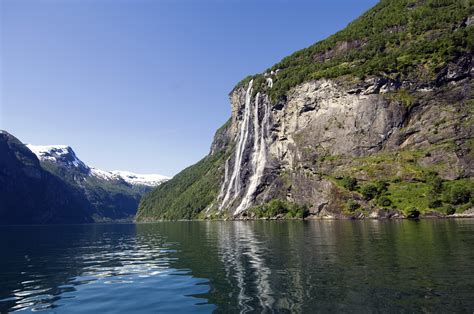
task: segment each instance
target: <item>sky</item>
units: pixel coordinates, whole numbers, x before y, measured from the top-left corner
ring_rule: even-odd
[[[8,131],[25,143],[41,145],[63,144],[72,146],[78,157],[88,164],[106,170],[126,170],[142,173],[156,173],[171,176],[202,158],[208,153],[214,132],[230,117],[231,112],[228,94],[239,81],[248,75],[262,72],[288,55],[327,37],[345,26],[375,4],[375,0],[139,0],[0,0],[0,128]]]

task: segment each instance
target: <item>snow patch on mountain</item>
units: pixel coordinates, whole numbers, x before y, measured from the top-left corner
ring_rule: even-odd
[[[90,175],[94,176],[101,179],[109,181],[112,180],[120,180],[120,177],[108,171],[106,171],[92,167],[90,169]]]
[[[107,181],[117,181],[122,180],[133,186],[138,185],[153,187],[158,185],[170,179],[169,177],[157,174],[138,174],[127,171],[106,171],[88,166],[78,158],[72,148],[66,145],[42,145],[44,146],[28,144],[26,146],[42,161],[54,162],[69,167],[75,167],[89,175]]]
[[[75,153],[70,146],[64,145],[42,145],[44,146],[28,144],[26,145],[40,160],[44,161],[45,160],[55,162],[60,162],[68,166],[84,169],[90,168],[78,158]]]
[[[139,185],[156,186],[170,179],[170,178],[162,175],[156,174],[138,174],[127,171],[112,171],[111,173],[119,176],[128,183],[134,185]]]
[[[48,159],[52,159],[52,158],[51,154],[56,153],[62,154],[66,154],[69,147],[66,145],[38,145],[26,144],[27,147],[34,153],[39,157]]]

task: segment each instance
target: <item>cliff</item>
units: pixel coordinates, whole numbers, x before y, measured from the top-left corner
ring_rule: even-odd
[[[137,217],[138,221],[163,219],[229,217],[237,218],[250,217],[400,217],[424,215],[441,215],[464,211],[472,207],[473,175],[473,142],[472,53],[474,45],[473,7],[469,1],[396,1],[382,1],[342,31],[321,42],[293,54],[263,73],[244,79],[231,91],[232,116],[230,122],[217,132],[209,155],[199,163],[187,169],[143,198]]]

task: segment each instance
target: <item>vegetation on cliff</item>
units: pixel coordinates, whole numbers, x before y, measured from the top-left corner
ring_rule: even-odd
[[[349,215],[370,210],[372,207],[401,212],[406,216],[415,208],[422,214],[439,213],[450,215],[461,212],[474,207],[474,179],[470,177],[451,180],[443,179],[437,171],[443,172],[449,169],[453,165],[443,164],[427,167],[420,166],[421,160],[429,153],[421,151],[403,151],[395,154],[381,153],[366,157],[355,158],[349,163],[352,167],[330,173],[326,176],[337,185],[341,192],[340,197],[345,200],[342,209]],[[364,179],[358,179],[352,176],[364,177]],[[345,163],[340,159],[339,163]]]
[[[269,202],[264,204],[255,206],[249,209],[249,213],[252,218],[274,218],[272,217],[281,218],[290,218],[288,219],[304,218],[305,214],[307,211],[307,206],[301,205],[285,200],[278,199],[274,199]]]
[[[291,88],[303,82],[323,78],[332,78],[348,75],[358,78],[374,75],[413,81],[435,81],[437,75],[446,64],[474,50],[474,25],[466,23],[474,13],[474,2],[470,0],[382,0],[375,6],[350,24],[346,28],[324,40],[292,54],[270,68],[266,72],[278,71],[277,75],[273,76],[273,87],[266,91],[274,102],[284,99]],[[254,78],[254,90],[266,89],[265,79],[263,74],[248,77],[239,83],[237,87],[247,83],[250,79]]]

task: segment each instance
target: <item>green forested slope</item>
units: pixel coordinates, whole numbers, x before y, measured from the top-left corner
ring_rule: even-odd
[[[220,147],[197,163],[185,169],[175,176],[169,181],[162,184],[149,193],[144,196],[141,201],[136,218],[137,221],[143,221],[159,219],[193,219],[216,199],[219,190],[220,178],[224,162],[228,156],[227,143],[226,138],[224,134],[230,124],[228,121],[225,125],[216,132],[215,142],[219,142],[219,138],[223,140]]]

